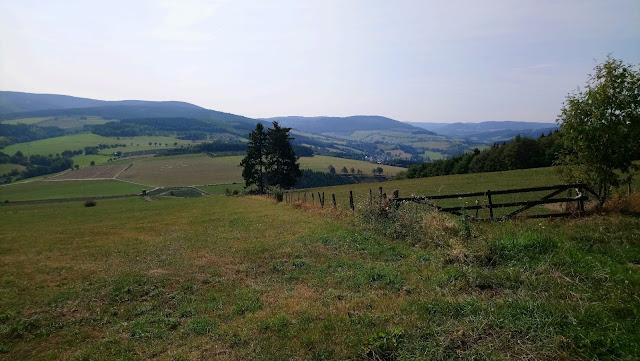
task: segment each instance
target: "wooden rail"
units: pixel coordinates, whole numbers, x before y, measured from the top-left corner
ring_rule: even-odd
[[[454,194],[405,197],[399,197],[399,190],[393,190],[392,196],[388,198],[387,193],[384,193],[382,187],[378,187],[378,196],[376,202],[378,206],[389,207],[396,207],[408,202],[413,202],[428,205],[439,211],[446,212],[462,216],[466,215],[475,220],[510,219],[521,213],[538,205],[576,202],[577,215],[585,213],[584,203],[589,199],[584,193],[590,193],[597,197],[595,193],[584,184],[570,184],[498,190],[489,190],[481,192],[458,193]],[[472,197],[486,197],[486,204],[479,204],[477,199],[475,205],[448,207],[438,206],[432,201],[451,199],[462,199]],[[551,192],[535,200],[520,200],[508,202],[496,203],[494,197],[501,195],[530,193],[548,191]],[[307,203],[307,191],[283,191],[282,200],[290,204],[295,200]],[[321,209],[325,207],[325,192],[310,192],[312,205],[316,205],[316,198]],[[533,215],[526,215],[529,218],[565,217],[576,213],[559,212]],[[499,218],[495,217],[494,210],[503,208],[518,208]],[[349,191],[349,210],[355,211],[353,191]],[[374,191],[370,188],[368,202],[371,207],[374,203]],[[566,191],[571,192],[573,189],[577,196],[556,197]],[[479,218],[479,210],[488,210],[489,218]],[[333,209],[339,209],[335,194],[331,194]],[[276,194],[268,193],[267,197],[276,198]],[[475,215],[467,215],[466,211],[475,211]]]
[[[576,202],[578,215],[585,213],[584,202],[589,199],[584,193],[588,192],[598,197],[593,191],[584,184],[576,184],[556,185],[550,186],[521,188],[480,192],[463,193],[444,195],[423,196],[402,198],[396,196],[397,194],[394,190],[394,197],[390,200],[397,206],[403,202],[415,202],[430,205],[437,210],[463,216],[463,212],[467,210],[476,210],[475,216],[470,217],[479,220],[487,220],[478,218],[478,211],[486,208],[489,212],[489,220],[495,219],[494,214],[494,209],[499,208],[521,207],[500,218],[501,219],[509,219],[537,205]],[[528,200],[500,203],[495,203],[492,197],[498,195],[528,193],[529,192],[553,191],[537,200]],[[441,207],[434,204],[430,201],[446,199],[456,199],[487,196],[487,204],[479,204],[466,206],[448,207]],[[551,213],[540,215],[530,215],[529,218],[557,217],[571,215],[565,211],[564,213]],[[553,198],[561,193],[573,189],[576,191],[576,197]]]

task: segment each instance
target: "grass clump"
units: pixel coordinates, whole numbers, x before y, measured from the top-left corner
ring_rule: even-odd
[[[211,319],[207,317],[196,317],[191,320],[189,326],[189,330],[193,333],[197,335],[205,335],[213,333],[216,328],[215,322]]]
[[[469,221],[463,222],[456,222],[452,217],[414,203],[409,202],[396,206],[374,205],[362,208],[359,212],[360,224],[372,231],[394,240],[401,240],[413,245],[443,245],[455,237],[471,237],[471,226]]]
[[[367,360],[383,361],[387,361],[397,360],[399,355],[399,351],[402,345],[403,339],[403,331],[400,327],[390,332],[379,332],[371,335],[367,343],[364,347],[364,355]]]

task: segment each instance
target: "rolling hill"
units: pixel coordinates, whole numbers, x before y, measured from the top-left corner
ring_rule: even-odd
[[[359,116],[339,117],[302,117],[298,116],[278,117],[261,119],[267,121],[277,121],[282,125],[305,132],[320,134],[350,134],[357,131],[362,131],[383,130],[397,132],[403,132],[417,134],[436,134],[412,125],[388,118],[380,116],[369,116],[357,115]]]
[[[558,127],[555,123],[533,122],[499,121],[488,121],[490,122],[470,123],[452,123],[448,124],[444,123],[409,123],[415,126],[430,130],[442,135],[449,137],[466,139],[475,142],[489,144],[500,142],[509,141],[518,134],[529,137],[537,137],[544,133],[558,129]]]

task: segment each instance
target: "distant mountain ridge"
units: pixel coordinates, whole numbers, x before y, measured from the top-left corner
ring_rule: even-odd
[[[116,106],[120,105],[127,106],[163,106],[205,109],[190,103],[175,101],[152,101],[132,100],[108,101],[64,95],[52,94],[39,94],[9,91],[0,91],[0,114],[36,111],[43,110],[61,109],[84,108],[106,106]]]
[[[487,121],[489,122],[471,123],[462,123],[460,122],[447,124],[439,123],[414,123],[418,126],[435,131],[437,133],[448,137],[461,138],[477,142],[491,144],[491,143],[508,141],[517,135],[532,137],[537,137],[543,133],[546,134],[559,128],[555,123],[531,122],[503,121]]]
[[[38,94],[4,91],[0,91],[0,120],[37,117],[60,116],[98,116],[108,119],[151,118],[159,117],[174,118],[192,118],[216,120],[235,122],[254,122],[255,120],[243,116],[206,109],[190,103],[177,101],[150,101],[134,100],[106,101],[62,95],[48,94]]]
[[[320,134],[351,133],[358,131],[385,130],[390,131],[406,132],[414,134],[436,134],[427,130],[389,118],[381,116],[357,115],[358,116],[338,117],[332,117],[322,116],[314,117],[292,116],[283,117],[263,118],[260,120],[269,121],[278,121],[281,125],[299,130],[304,132]]]

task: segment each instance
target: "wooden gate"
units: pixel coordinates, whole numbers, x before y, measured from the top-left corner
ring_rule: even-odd
[[[389,200],[397,206],[404,202],[414,202],[431,206],[439,211],[446,212],[462,216],[466,215],[476,220],[510,219],[521,213],[538,205],[560,203],[570,203],[575,202],[576,208],[576,212],[563,212],[528,215],[525,217],[530,218],[564,217],[576,214],[580,215],[585,212],[584,204],[588,199],[585,193],[588,192],[597,197],[595,193],[583,184],[572,184],[501,190],[467,193],[400,198],[394,190],[394,196]],[[495,203],[492,197],[500,195],[538,192],[549,191],[551,192],[534,200],[525,200],[499,203]],[[434,201],[448,199],[462,199],[471,197],[486,197],[486,201],[481,203],[477,200],[473,205],[450,207],[442,207],[434,204]],[[517,208],[502,217],[494,217],[494,210],[500,208]],[[488,210],[489,214],[489,218],[479,218],[479,210]],[[576,196],[557,197],[563,192],[572,193],[575,189]],[[465,211],[475,211],[475,215],[469,215]]]

